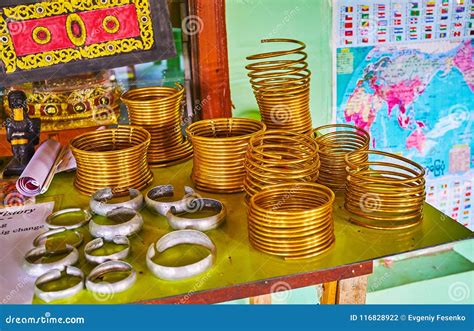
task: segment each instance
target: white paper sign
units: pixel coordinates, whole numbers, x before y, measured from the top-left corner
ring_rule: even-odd
[[[31,303],[33,298],[35,278],[27,275],[23,267],[23,258],[26,252],[33,247],[32,242],[37,235],[47,230],[45,220],[49,214],[53,211],[54,205],[54,201],[45,203],[0,209],[0,304],[8,304]]]

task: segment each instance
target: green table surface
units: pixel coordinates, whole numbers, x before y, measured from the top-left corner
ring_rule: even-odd
[[[349,214],[344,210],[342,197],[337,197],[334,209],[336,243],[330,251],[319,257],[304,260],[290,261],[262,253],[251,247],[247,234],[247,207],[243,200],[243,194],[221,195],[199,192],[202,196],[220,199],[228,209],[227,222],[217,229],[207,232],[217,246],[217,257],[215,265],[208,272],[186,280],[176,281],[167,281],[156,278],[146,267],[145,258],[146,251],[149,245],[171,230],[164,217],[152,213],[146,209],[141,210],[145,223],[142,231],[131,238],[132,253],[126,261],[132,264],[137,273],[137,281],[133,287],[121,293],[108,295],[94,294],[85,290],[70,299],[57,301],[54,303],[130,303],[204,292],[255,283],[264,280],[293,275],[302,275],[320,270],[330,269],[398,254],[461,240],[472,237],[472,232],[426,203],[424,210],[424,220],[421,225],[409,230],[385,231],[367,229],[348,222]],[[37,202],[55,200],[55,209],[75,207],[88,207],[89,197],[80,194],[73,186],[74,173],[65,173],[56,175],[47,193],[39,198]],[[154,181],[146,191],[155,185],[174,184],[178,198],[182,194],[184,185],[193,186],[190,178],[192,161],[166,168],[154,168]],[[162,262],[174,265],[181,265],[195,261],[207,252],[193,247],[182,246],[173,249],[162,257]],[[82,250],[84,243],[80,249],[81,256],[78,265],[87,275],[94,266],[85,261]],[[86,241],[91,239],[86,227],[82,227]],[[40,299],[34,297],[34,303],[43,303]]]

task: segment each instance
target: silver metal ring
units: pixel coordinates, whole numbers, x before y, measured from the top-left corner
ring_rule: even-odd
[[[144,222],[142,216],[136,211],[132,209],[128,208],[117,208],[107,213],[106,217],[118,223],[117,224],[109,225],[103,225],[95,223],[94,218],[92,218],[89,224],[89,230],[92,236],[98,238],[103,238],[108,241],[112,241],[114,237],[119,236],[129,236],[139,232],[142,228]]]
[[[97,191],[92,195],[90,202],[90,207],[92,211],[96,214],[100,215],[105,216],[110,212],[118,208],[129,208],[134,210],[138,210],[142,207],[143,203],[143,196],[139,190],[133,189],[129,189],[130,200],[124,202],[116,203],[108,203],[108,201],[115,197],[112,188],[105,188]]]
[[[86,279],[86,288],[93,292],[104,294],[109,294],[118,293],[126,290],[132,286],[136,281],[136,273],[130,264],[122,261],[107,261],[95,267],[91,272]],[[98,282],[94,282],[101,278],[105,275],[112,272],[119,272],[129,271],[130,273],[127,277],[123,279],[113,283],[105,282],[104,281]]]
[[[56,234],[64,232],[69,230],[63,227],[64,228],[60,228],[52,229],[50,230],[40,234],[34,239],[33,244],[36,247],[40,246],[45,245],[47,240],[52,236]],[[71,243],[65,243],[67,244],[77,248],[78,247],[82,244],[83,240],[83,234],[77,230],[73,230],[73,234],[74,233],[76,237],[76,241],[75,241]]]
[[[186,213],[190,214],[205,210],[215,211],[217,214],[203,218],[188,218],[177,216],[179,212],[172,207],[167,213],[166,216],[169,224],[174,230],[192,229],[200,231],[208,231],[216,228],[225,221],[226,215],[226,208],[220,201],[208,198],[200,198],[196,199],[193,199],[192,203],[195,209]]]
[[[36,279],[34,293],[41,299],[46,302],[50,302],[56,300],[67,298],[75,295],[82,291],[84,287],[84,276],[83,272],[79,269],[75,267],[71,266],[65,266],[60,269],[53,269],[47,272]],[[40,289],[39,286],[46,284],[50,282],[58,280],[65,276],[65,275],[76,276],[81,278],[80,282],[70,287],[61,290],[45,291]]]
[[[174,197],[174,187],[171,185],[160,185],[155,187],[148,191],[145,197],[146,206],[152,210],[164,216],[165,216],[172,206],[179,212],[183,212],[188,210],[188,206],[191,201],[196,198],[195,192],[191,187],[185,186],[184,189],[185,194],[183,198],[179,200],[171,202],[165,202],[157,201],[157,199],[170,197]]]
[[[79,208],[70,208],[66,209],[60,210],[49,215],[46,220],[47,227],[50,229],[64,228],[68,230],[70,230],[78,228],[84,225],[89,222],[92,217],[91,213],[87,210],[86,210]],[[77,222],[78,223],[72,224],[52,224],[53,220],[58,217],[65,214],[72,213],[76,213],[81,211],[84,215],[84,219]]]
[[[128,257],[130,252],[130,242],[128,238],[124,236],[116,236],[110,241],[118,245],[125,245],[127,246],[118,252],[112,254],[106,255],[92,255],[91,253],[95,250],[103,247],[105,242],[103,238],[97,238],[87,243],[84,249],[84,254],[87,261],[93,263],[100,264],[107,261],[112,260],[119,260],[124,259]]]
[[[148,249],[146,259],[146,263],[149,269],[156,277],[167,280],[178,280],[192,277],[200,274],[210,269],[214,262],[216,254],[216,247],[210,238],[205,234],[199,231],[193,230],[180,230],[168,233],[159,239],[155,244],[151,244]],[[193,244],[202,246],[210,250],[210,254],[208,256],[201,260],[192,264],[178,267],[172,267],[160,265],[156,263],[152,260],[156,253],[159,254],[170,248],[181,244]]]
[[[77,249],[70,245],[66,245],[66,250],[52,252],[47,250],[43,244],[42,246],[36,247],[32,249],[25,254],[24,261],[24,267],[29,275],[38,277],[51,270],[52,269],[61,269],[67,266],[73,265],[77,262],[79,258],[79,254]],[[65,256],[53,262],[41,262],[42,258],[49,254],[54,254],[58,255],[63,254],[67,254]]]

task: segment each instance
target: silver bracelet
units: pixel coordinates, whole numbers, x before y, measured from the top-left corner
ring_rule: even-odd
[[[24,261],[24,267],[28,275],[37,277],[42,275],[52,269],[61,269],[67,266],[73,265],[77,262],[79,258],[79,254],[76,248],[70,245],[66,245],[66,250],[52,252],[48,251],[44,245],[40,246],[32,249],[25,254]],[[41,262],[42,258],[49,254],[66,254],[65,256],[53,262]]]
[[[179,212],[183,212],[193,208],[192,201],[197,197],[194,191],[191,187],[185,186],[184,188],[185,196],[180,200],[169,202],[165,202],[157,201],[158,198],[173,197],[174,195],[174,187],[171,185],[160,185],[155,187],[148,191],[145,197],[146,206],[153,211],[165,216],[172,206]]]
[[[56,300],[67,298],[75,295],[82,291],[84,287],[84,276],[83,272],[79,269],[75,267],[71,266],[65,266],[60,269],[53,269],[45,273],[36,279],[34,293],[41,299],[46,302],[50,302]],[[69,275],[73,276],[80,277],[81,280],[77,284],[65,289],[49,291],[43,290],[40,289],[40,286],[48,283],[54,281],[61,279],[65,275]]]
[[[86,279],[86,288],[91,291],[98,293],[107,294],[118,293],[126,290],[134,284],[136,280],[136,273],[130,264],[122,261],[107,261],[95,267],[91,272]],[[127,271],[131,273],[125,278],[116,282],[111,283],[103,281],[97,282],[95,281],[101,279],[105,275],[116,271],[125,272]]]
[[[47,227],[50,229],[64,228],[68,230],[79,228],[89,222],[92,216],[90,212],[88,210],[84,210],[80,208],[70,208],[66,209],[60,210],[49,215],[46,220]],[[77,223],[71,224],[53,224],[53,220],[58,217],[69,213],[79,213],[77,212],[82,212],[84,216],[83,215],[83,219],[78,220]]]
[[[110,225],[106,225],[98,224],[94,221],[94,218],[92,218],[89,224],[89,230],[92,236],[98,238],[103,238],[108,241],[112,241],[114,237],[119,236],[129,236],[134,234],[138,232],[142,229],[143,223],[143,219],[141,215],[136,211],[132,209],[128,208],[117,208],[107,213],[106,217],[111,219],[117,222],[117,224]]]
[[[96,214],[100,215],[105,216],[111,211],[118,208],[129,208],[134,210],[138,210],[142,207],[143,203],[143,196],[139,190],[133,189],[129,189],[130,200],[124,202],[116,203],[108,203],[108,201],[115,197],[112,188],[105,188],[99,190],[92,195],[90,202],[90,207],[92,211]]]
[[[195,211],[191,212],[187,211],[190,214],[204,210],[211,210],[216,212],[216,214],[211,216],[198,219],[199,218],[188,218],[182,217],[175,215],[180,212],[176,210],[172,207],[166,215],[169,224],[174,230],[192,229],[200,231],[208,231],[216,228],[225,221],[226,215],[226,208],[220,201],[208,198],[199,198],[192,200],[196,207]]]
[[[181,230],[171,232],[165,235],[158,240],[155,245],[151,244],[148,249],[146,257],[146,263],[149,269],[156,277],[167,280],[178,280],[192,277],[200,274],[210,269],[214,262],[216,254],[216,247],[210,238],[205,234],[199,231],[191,230]],[[160,265],[156,263],[152,260],[156,253],[160,254],[169,248],[176,246],[182,244],[194,244],[210,249],[210,254],[203,259],[192,264],[178,267],[172,267]]]
[[[47,240],[53,235],[67,231],[70,231],[65,228],[57,228],[44,232],[39,235],[34,239],[33,244],[36,247],[40,246],[45,245]],[[82,244],[83,240],[83,234],[77,230],[73,230],[74,235],[75,233],[76,238],[75,242],[65,243],[77,248],[78,247]]]
[[[106,255],[92,255],[91,253],[95,250],[103,247],[105,242],[103,238],[97,238],[87,243],[84,249],[84,254],[87,261],[93,263],[100,264],[107,261],[112,260],[119,260],[124,259],[128,257],[130,252],[130,242],[128,238],[124,236],[115,236],[111,241],[118,245],[125,245],[127,246],[118,252],[112,254]]]

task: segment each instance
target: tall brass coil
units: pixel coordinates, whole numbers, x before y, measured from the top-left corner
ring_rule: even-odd
[[[425,189],[424,168],[410,160],[394,154],[378,151],[355,151],[346,155],[346,160],[348,172],[345,197],[345,208],[354,215],[349,221],[362,226],[375,229],[403,229],[418,225],[422,220],[423,204],[426,196]],[[370,157],[368,161],[358,162],[366,156]]]
[[[275,51],[248,56],[246,60],[257,61],[246,66],[249,71],[248,75],[257,101],[263,122],[267,125],[268,129],[275,129],[290,130],[302,133],[306,133],[311,130],[312,124],[309,105],[310,91],[310,79],[311,73],[306,62],[307,54],[303,51],[306,47],[304,43],[298,40],[277,38],[278,39],[265,39],[260,42],[265,43],[290,43],[297,44],[297,47],[289,50]]]
[[[245,166],[247,174],[244,183],[244,187],[246,194],[246,202],[252,196],[268,185],[292,182],[315,182],[318,177],[320,163],[319,159],[317,143],[307,135],[297,133],[297,132],[278,130],[269,130],[258,134],[251,138],[249,144],[249,148],[246,155]]]
[[[127,106],[129,118],[131,124],[145,128],[151,135],[151,141],[148,151],[148,161],[152,166],[161,167],[179,163],[191,158],[193,151],[191,143],[183,137],[181,126],[181,110],[185,89],[181,84],[177,83],[177,88],[167,87],[148,87],[132,89],[122,95],[122,102]]]
[[[335,196],[330,189],[322,185],[314,183],[304,183],[295,182],[268,186],[251,198],[248,213],[248,223],[249,239],[254,248],[272,255],[282,256],[286,259],[296,259],[312,257],[323,253],[329,250],[335,241],[334,226],[332,215]]]
[[[243,191],[243,182],[246,174],[244,165],[245,155],[247,151],[249,140],[256,134],[265,130],[266,128],[265,124],[259,121],[241,118],[222,118],[198,121],[189,126],[186,131],[194,146],[194,159],[192,177],[197,189],[210,192],[223,193],[234,193]]]
[[[140,190],[151,184],[153,177],[147,162],[147,149],[150,143],[150,134],[143,128],[132,126],[119,126],[115,129],[99,130],[85,133],[76,137],[70,141],[70,147],[77,163],[77,170],[74,185],[83,194],[90,195],[99,189],[106,187],[111,187],[116,195],[126,195],[131,187]]]
[[[350,152],[369,149],[370,139],[370,135],[364,130],[355,126],[344,124],[332,124],[330,125],[320,126],[312,131],[312,135],[318,144],[319,148],[319,153],[321,161],[320,174],[317,182],[323,185],[327,186],[335,191],[344,191],[345,187],[347,174],[346,167],[345,156]],[[368,158],[367,154],[361,154],[351,156],[359,163],[365,163]]]

